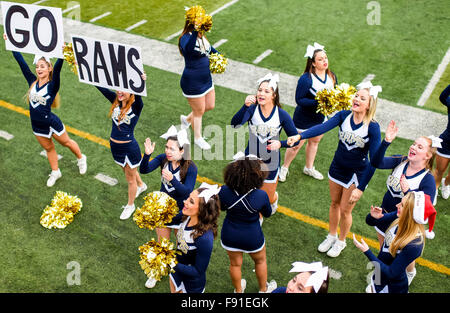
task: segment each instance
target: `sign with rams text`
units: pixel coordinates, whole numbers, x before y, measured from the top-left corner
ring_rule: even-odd
[[[85,37],[84,36],[72,35],[72,44],[77,65],[79,81],[84,83],[143,96],[146,96],[146,85],[141,76],[144,72],[141,51],[139,47]]]
[[[50,7],[1,1],[1,5],[4,31],[7,37],[5,44],[7,50],[22,52],[50,57],[63,58],[63,54],[64,36],[62,14],[61,8]]]

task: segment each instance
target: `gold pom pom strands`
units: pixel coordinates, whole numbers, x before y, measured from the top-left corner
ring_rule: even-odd
[[[351,108],[353,99],[357,91],[355,87],[350,85],[346,83],[341,83],[343,84],[337,85],[335,89],[324,89],[316,93],[315,99],[319,102],[316,112],[328,116],[336,112],[344,110],[348,110]]]
[[[211,30],[212,26],[212,16],[206,14],[205,10],[201,6],[197,5],[190,8],[186,11],[185,17],[188,22],[193,25],[195,30],[201,32],[208,32]]]
[[[76,61],[73,49],[72,43],[69,43],[64,46],[63,52],[64,60],[68,62],[73,73],[77,74],[78,76],[77,71]]]
[[[163,276],[167,276],[169,273],[174,272],[173,268],[177,265],[176,254],[181,254],[181,252],[176,250],[174,244],[170,242],[167,238],[162,237],[161,242],[156,242],[153,238],[149,241],[143,245],[138,248],[140,255],[140,259],[139,263],[144,272],[148,278],[152,278],[158,281],[160,281]]]
[[[155,191],[150,193],[144,197],[144,204],[141,208],[137,208],[133,216],[133,219],[140,228],[146,228],[152,230],[156,228],[162,227],[166,224],[171,222],[173,217],[177,214],[179,210],[176,201],[164,192]]]
[[[57,191],[54,197],[51,202],[51,205],[46,207],[40,219],[40,224],[44,227],[50,229],[55,228],[62,229],[64,228],[73,221],[75,215],[81,210],[82,204],[81,200],[76,196],[72,196],[66,193],[67,192]]]
[[[221,54],[217,53],[211,53],[209,56],[209,64],[211,73],[216,74],[221,74],[225,72],[226,67],[228,64],[228,59]]]

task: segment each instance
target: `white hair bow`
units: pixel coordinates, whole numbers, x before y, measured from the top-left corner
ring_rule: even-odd
[[[317,293],[323,283],[327,279],[328,273],[328,267],[324,267],[321,262],[308,263],[300,262],[292,262],[293,268],[289,272],[314,272],[308,279],[307,283],[306,283],[305,287],[309,286],[313,287],[316,293]]]
[[[310,45],[307,46],[306,52],[304,56],[312,59],[315,50],[321,50],[325,51],[324,48],[325,47],[321,45],[316,42],[314,42],[314,46]]]
[[[273,75],[270,73],[269,73],[264,76],[264,77],[259,79],[257,82],[258,88],[263,81],[267,81],[269,82],[268,86],[272,88],[275,92],[277,88],[279,80],[279,75],[277,74]]]
[[[261,158],[259,158],[255,155],[254,154],[250,154],[246,156],[242,151],[238,151],[233,157],[233,162],[240,160],[244,160],[246,158],[244,157],[249,157],[251,159],[255,159],[259,160]]]
[[[187,136],[187,131],[184,129],[177,131],[176,127],[173,125],[172,125],[165,134],[161,135],[160,137],[167,140],[170,137],[176,137],[180,147],[183,147],[185,143],[186,144],[190,144],[189,140]]]
[[[430,139],[431,139],[432,143],[432,147],[438,148],[442,148],[441,142],[444,140],[440,138],[433,135],[431,135],[427,137]]]
[[[44,58],[47,63],[51,63],[50,58],[46,56],[39,55],[35,55],[34,59],[33,64],[37,64],[38,61],[42,58]]]
[[[377,86],[373,86],[371,82],[372,81],[364,81],[357,85],[357,88],[358,90],[363,89],[369,89],[369,94],[375,98],[376,100],[378,93],[382,91],[382,87],[378,85]]]
[[[205,203],[207,203],[211,197],[218,194],[219,193],[221,188],[216,184],[215,185],[211,185],[207,183],[203,182],[200,186],[199,189],[202,188],[206,188],[197,196],[202,197],[203,197],[205,201]]]

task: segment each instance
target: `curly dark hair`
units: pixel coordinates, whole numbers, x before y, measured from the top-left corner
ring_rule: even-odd
[[[250,159],[248,156],[244,159],[235,161],[230,163],[225,167],[224,172],[224,181],[226,185],[237,192],[242,195],[255,188],[257,189],[261,188],[268,174],[267,165],[260,160],[254,159]]]
[[[192,234],[193,240],[203,235],[209,230],[213,231],[214,238],[217,238],[218,220],[220,213],[220,201],[218,195],[213,195],[206,203],[203,197],[199,197],[199,204],[198,223],[194,226],[194,230]],[[200,188],[196,190],[200,194],[206,188]],[[183,216],[183,222],[187,217],[188,216]]]

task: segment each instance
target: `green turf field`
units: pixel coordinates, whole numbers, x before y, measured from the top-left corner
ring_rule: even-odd
[[[47,160],[38,154],[42,151],[31,131],[29,118],[0,106],[1,129],[16,136],[10,142],[0,138],[0,192],[3,196],[0,212],[0,292],[169,292],[169,285],[167,277],[150,291],[144,287],[146,278],[138,263],[139,259],[138,247],[156,235],[153,231],[139,229],[132,220],[120,221],[121,206],[126,203],[126,181],[120,167],[114,163],[109,149],[99,144],[70,134],[88,157],[88,173],[84,176],[79,175],[74,156],[67,150],[57,145],[57,152],[63,156],[60,165],[63,176],[53,188],[46,188],[45,182],[50,171]],[[447,49],[438,39],[437,30],[448,24],[439,1],[426,3],[434,8],[426,13],[432,16],[420,28],[411,22],[405,30],[397,29],[393,33],[365,26],[366,2],[361,1],[361,8],[346,9],[351,1],[343,1],[341,7],[321,5],[297,1],[278,0],[278,13],[286,15],[284,28],[275,28],[274,6],[270,1],[241,1],[214,17],[214,28],[210,36],[211,42],[225,37],[229,40],[221,50],[231,58],[251,63],[256,54],[253,50],[263,51],[268,47],[284,47],[262,62],[261,66],[294,74],[302,70],[304,47],[316,33],[317,42],[327,45],[333,69],[344,82],[361,79],[369,72],[377,75],[376,83],[383,85],[383,98],[402,103],[415,103]],[[288,273],[294,261],[321,261],[343,277],[331,280],[329,292],[364,292],[368,270],[366,257],[347,239],[347,247],[336,260],[316,251],[326,230],[278,213],[264,221],[263,230],[266,237],[269,279],[275,279],[281,287],[294,276]],[[158,138],[171,124],[179,124],[179,115],[189,113],[188,105],[180,90],[178,75],[147,67],[146,72],[149,78],[148,95],[135,135],[142,148],[146,136],[157,142],[155,155],[163,152],[164,139]],[[110,105],[93,86],[81,84],[66,64],[63,68],[61,89],[62,107],[54,111],[66,125],[108,140],[112,123],[107,115]],[[287,182],[278,186],[279,204],[308,216],[327,222],[329,201],[327,180],[319,182],[302,174],[304,163],[304,148],[291,166]],[[49,204],[56,190],[62,190],[77,196],[83,201],[83,208],[67,228],[59,231],[45,229],[38,223],[43,210]],[[0,44],[0,63],[3,78],[0,82],[1,100],[26,109],[28,105],[22,100],[27,86],[12,55]],[[353,213],[352,232],[375,239],[375,231],[363,222],[371,204],[380,204],[386,188],[385,183],[389,171],[377,171]],[[449,267],[449,250],[445,240],[449,237],[448,202],[439,197],[437,206],[436,239],[426,241],[423,259]],[[216,108],[205,115],[203,125],[217,125],[224,129],[245,99],[244,94],[216,86]],[[228,274],[228,257],[217,238],[208,270],[206,292],[233,292]],[[450,286],[447,275],[425,266],[417,265],[417,274],[409,292],[449,292]],[[337,133],[335,129],[323,137],[315,164],[317,169],[326,174],[337,144]],[[222,183],[222,171],[228,160],[205,160],[196,161],[200,176]],[[395,7],[390,7],[387,1],[379,1],[386,12],[380,26],[392,28],[404,1],[395,2]],[[246,292],[258,292],[257,283],[250,257],[245,257],[242,276],[248,280]],[[306,21],[314,15],[311,11],[323,9],[329,21],[335,21],[331,29],[322,19],[321,24],[326,30],[323,34]],[[70,271],[66,265],[75,260],[81,265],[81,286],[68,286],[66,278]],[[389,154],[406,153],[411,142],[397,138],[388,150]],[[159,39],[179,29],[170,22],[171,28],[152,33],[136,27],[135,32]],[[155,172],[142,177],[151,190],[160,190],[160,175]],[[119,180],[119,184],[111,187],[94,179],[96,173],[104,173]],[[388,52],[378,47],[376,37],[389,41],[395,37],[398,47]],[[425,40],[428,31],[434,37],[435,52],[424,60],[423,55],[430,52]],[[402,9],[412,13],[404,18],[415,20],[423,11],[410,4]],[[122,29],[130,24],[117,18],[109,24],[100,24]],[[91,11],[84,21],[116,7],[113,3],[104,9]],[[332,33],[343,34],[344,27],[351,30],[352,37],[326,36]],[[408,65],[393,68],[402,55],[408,57]],[[100,1],[79,2],[84,6],[101,7]],[[46,4],[66,7],[66,2],[49,0]],[[358,23],[347,16],[359,13],[363,15]],[[260,18],[268,26],[261,29],[254,25]],[[357,49],[354,40],[368,43]],[[298,34],[296,40],[288,40],[287,34]],[[393,57],[380,61],[377,54]],[[135,202],[138,207],[143,204],[142,197]],[[294,108],[284,107],[291,115]],[[239,14],[232,24],[228,21]],[[30,65],[33,57],[26,56]],[[396,88],[389,88],[390,81]],[[346,26],[337,21],[346,21]]]

